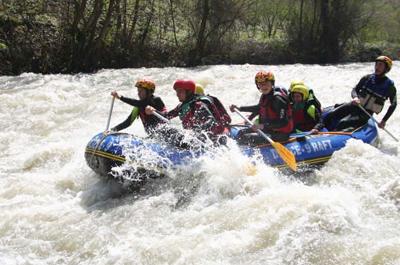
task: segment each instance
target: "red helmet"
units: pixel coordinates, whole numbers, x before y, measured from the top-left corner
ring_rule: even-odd
[[[375,62],[381,61],[381,62],[385,63],[386,67],[386,73],[390,71],[392,67],[393,62],[392,61],[388,56],[380,56],[375,59]]]
[[[189,91],[193,93],[195,93],[196,85],[194,81],[190,80],[185,80],[179,79],[175,81],[173,88],[176,90],[178,88],[183,89]]]

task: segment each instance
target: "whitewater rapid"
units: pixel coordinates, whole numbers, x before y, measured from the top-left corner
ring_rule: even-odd
[[[380,264],[391,265],[400,264],[400,162],[397,142],[380,130],[381,147],[377,148],[352,139],[344,149],[336,153],[325,166],[305,176],[286,175],[256,160],[256,171],[248,172],[249,162],[232,143],[228,151],[218,152],[213,159],[205,157],[188,166],[173,172],[172,179],[138,194],[126,193],[120,186],[107,183],[94,174],[84,161],[84,148],[93,135],[105,129],[111,101],[110,91],[116,90],[124,96],[137,97],[134,83],[138,78],[149,77],[157,83],[156,94],[161,96],[170,110],[179,103],[171,86],[176,78],[191,78],[205,86],[206,92],[219,97],[224,104],[248,105],[258,102],[259,94],[254,84],[254,74],[261,69],[275,72],[276,84],[288,87],[291,80],[300,79],[312,88],[324,106],[349,101],[351,90],[362,76],[373,71],[373,62],[327,66],[295,64],[270,66],[244,65],[227,65],[190,68],[149,68],[114,70],[102,70],[95,74],[59,75],[45,75],[26,73],[16,77],[0,76],[0,264],[243,264]],[[113,126],[124,120],[131,111],[131,107],[116,100],[111,122]],[[387,129],[400,138],[400,111],[398,108],[387,123]],[[396,61],[389,75],[400,89],[400,62]],[[145,135],[140,122],[135,122],[126,132]],[[239,117],[232,115],[235,123],[240,121]],[[377,120],[382,119],[388,104]]]

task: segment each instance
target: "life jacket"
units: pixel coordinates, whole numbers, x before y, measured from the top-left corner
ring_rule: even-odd
[[[149,133],[149,130],[151,130],[158,126],[160,124],[165,123],[165,122],[161,120],[154,115],[149,115],[145,113],[145,107],[134,107],[131,114],[131,121],[133,122],[136,117],[139,116],[143,124],[145,131]],[[158,111],[162,111],[160,112],[166,111],[166,107],[160,108],[162,106],[158,106],[151,102],[148,104],[153,107]]]
[[[308,106],[314,105],[316,109],[319,113],[322,113],[322,106],[320,102],[315,95],[312,89],[309,89],[309,96],[306,102],[306,106],[310,107]],[[308,109],[307,107],[306,111]]]
[[[210,98],[212,102],[210,105],[211,105],[211,111],[212,111],[214,116],[219,123],[226,127],[231,123],[231,118],[225,108],[221,102],[217,97],[209,95],[205,96],[207,97]],[[201,96],[201,98],[204,97],[204,96]],[[207,101],[210,99],[206,99]]]
[[[309,95],[305,102],[304,107],[301,109],[292,109],[293,112],[293,116],[294,128],[303,131],[308,131],[314,128],[314,126],[319,122],[314,118],[316,117],[311,117],[309,113],[308,112],[311,106],[315,106],[315,111],[321,114],[322,110],[321,109],[321,105],[320,101],[316,98],[312,89],[309,89]]]
[[[156,116],[152,115],[147,115],[145,112],[145,108],[139,108],[139,115],[145,129],[147,131],[148,129],[156,127],[157,125],[164,122],[157,118]]]
[[[310,106],[306,106],[302,109],[296,109],[298,110],[293,109],[293,116],[294,128],[301,131],[308,131],[314,128],[318,121],[317,121],[311,117],[310,116],[307,111]]]
[[[210,128],[210,131],[215,134],[219,134],[223,133],[225,129],[230,123],[231,119],[225,108],[223,106],[221,102],[215,97],[209,95],[205,96],[200,95],[195,97],[190,101],[183,104],[182,105],[179,112],[179,116],[182,122],[184,128],[189,129],[193,127],[197,123],[194,119],[194,109],[193,104],[196,104],[196,102],[202,102],[206,104],[215,120],[216,120],[216,124]]]
[[[278,128],[274,128],[270,130],[283,133],[291,133],[293,129],[292,109],[289,100],[287,92],[285,93],[286,90],[282,90],[281,88],[275,88],[272,96],[266,95],[261,96],[259,103],[259,110],[260,124],[266,122],[270,122],[279,119],[279,113],[277,113],[273,110],[272,103],[273,100],[281,100],[285,102],[287,106],[287,110],[286,110],[288,122],[285,126]]]
[[[248,117],[249,120],[253,120],[255,118],[257,119],[252,123],[256,124],[260,124],[259,112],[252,112]],[[289,94],[287,90],[287,89],[278,86],[274,86],[274,92],[279,93],[285,96],[288,96]]]
[[[377,82],[377,77],[374,73],[368,77],[368,78],[364,83],[361,88],[357,93],[360,100],[362,106],[366,109],[378,114],[383,110],[384,104],[388,97],[390,89],[394,84],[392,80],[386,77],[383,78],[386,79],[378,83]]]
[[[274,89],[274,93],[278,93],[286,97],[290,96],[289,95],[289,93],[286,88],[278,86],[274,86],[273,91]]]

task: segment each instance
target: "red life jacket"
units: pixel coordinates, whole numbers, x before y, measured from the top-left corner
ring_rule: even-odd
[[[317,122],[312,119],[306,112],[307,112],[308,106],[307,106],[303,109],[293,110],[293,114],[294,128],[303,131],[309,131],[312,129],[313,129]]]
[[[225,128],[226,127],[231,123],[231,118],[226,110],[223,105],[218,98],[210,95],[205,96],[211,99],[210,106],[211,104],[211,110],[218,123],[222,124]],[[202,100],[202,97],[199,99]]]
[[[140,109],[139,107],[139,116],[142,122],[145,129],[149,128],[150,127],[154,127],[159,124],[165,123],[165,122],[160,120],[160,119],[153,115],[147,115],[145,112],[145,108],[141,107]],[[166,112],[167,110],[165,106],[164,108],[160,109],[155,109],[161,112]]]
[[[145,106],[140,106],[139,108],[138,106],[139,112],[139,116],[141,120],[146,131],[147,133],[149,129],[153,129],[156,127],[160,124],[165,123],[155,116],[153,115],[147,115],[145,112]],[[152,97],[145,100],[147,104],[155,108],[158,111],[162,112],[166,112],[167,110],[160,98],[156,97]],[[156,101],[157,98],[160,101]]]
[[[279,119],[279,113],[275,112],[272,106],[273,100],[283,100],[286,102],[287,106],[286,112],[288,121],[286,125],[282,127],[278,128],[271,128],[270,130],[277,132],[286,133],[291,133],[294,127],[293,123],[292,114],[292,109],[287,95],[280,91],[274,91],[272,96],[266,95],[261,96],[259,104],[259,110],[260,124],[267,122],[271,122]]]
[[[196,106],[196,104],[206,104],[212,115],[216,121],[214,125],[209,128],[209,131],[216,135],[224,133],[226,126],[230,123],[231,119],[226,111],[223,106],[217,98],[209,96],[199,96],[201,97],[196,97],[191,101],[183,104],[179,112],[179,115],[181,119],[183,127],[186,129],[191,129],[196,125],[203,122],[196,119],[195,115],[196,108],[200,108],[202,106]]]

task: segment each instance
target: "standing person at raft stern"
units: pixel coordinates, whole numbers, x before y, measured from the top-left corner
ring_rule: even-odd
[[[275,141],[281,142],[288,140],[289,136],[293,129],[293,125],[292,112],[287,93],[285,89],[275,86],[275,78],[272,72],[260,71],[255,75],[255,83],[257,88],[262,95],[257,105],[238,107],[235,105],[231,105],[229,109],[233,112],[237,107],[240,111],[255,113],[259,114],[259,124],[252,125],[251,129],[244,132],[239,136],[238,141],[239,144],[246,144],[255,145],[265,143],[265,138],[254,132],[260,129],[271,137]]]
[[[392,69],[392,60],[386,56],[378,56],[375,61],[375,70],[373,74],[369,74],[364,76],[353,89],[351,93],[352,101],[349,103],[342,104],[324,118],[323,123],[328,129],[335,121],[339,121],[335,128],[330,128],[338,131],[343,130],[350,130],[355,129],[366,124],[369,119],[369,117],[360,106],[366,110],[371,115],[374,113],[379,114],[383,109],[385,101],[388,99],[390,100],[390,105],[386,113],[382,119],[378,124],[379,128],[384,128],[387,121],[393,113],[397,105],[396,89],[393,81],[385,75]],[[320,125],[319,128],[324,127]]]
[[[315,96],[313,91],[306,86],[303,81],[292,81],[290,86],[289,93],[289,97],[291,102],[293,114],[294,130],[296,132],[300,132],[309,131],[313,129],[320,121],[321,117],[321,105],[319,101]]]
[[[192,80],[176,80],[173,86],[173,88],[176,92],[178,99],[181,103],[172,110],[164,114],[167,119],[171,119],[179,116],[179,117],[182,122],[183,129],[188,129],[193,131],[200,136],[206,134],[209,138],[215,142],[220,139],[220,135],[224,134],[226,128],[230,121],[230,117],[226,122],[226,111],[221,109],[214,103],[214,98],[207,96],[195,95],[196,85]],[[151,105],[146,108],[146,113],[149,115],[153,114],[155,110]]]
[[[141,79],[136,82],[135,87],[137,87],[137,91],[139,100],[126,97],[120,95],[115,91],[111,92],[111,95],[116,98],[117,98],[126,103],[133,106],[133,108],[130,114],[125,121],[124,121],[110,130],[115,131],[119,131],[124,129],[130,126],[134,121],[139,116],[143,124],[145,130],[148,134],[152,134],[158,125],[163,122],[153,115],[149,115],[145,113],[145,107],[149,105],[153,107],[160,112],[166,112],[166,108],[163,102],[160,97],[154,96],[155,88],[155,84],[152,80],[146,79]]]

